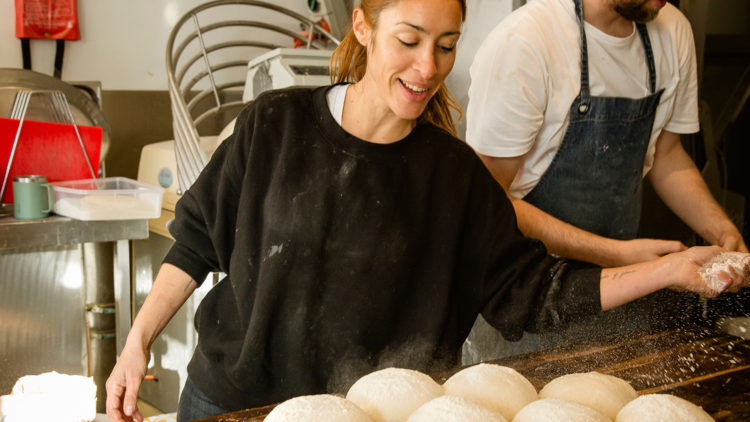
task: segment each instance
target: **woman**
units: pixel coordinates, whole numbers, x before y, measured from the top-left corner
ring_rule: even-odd
[[[510,201],[472,150],[456,138],[450,110],[458,108],[442,82],[452,68],[465,10],[465,0],[364,0],[353,16],[353,29],[331,59],[337,80],[357,83],[324,88],[274,91],[260,97],[240,114],[234,134],[219,147],[204,172],[178,203],[172,233],[176,240],[127,339],[127,344],[107,384],[107,414],[116,421],[142,418],[136,407],[137,392],[147,368],[151,342],[210,270],[229,274],[204,299],[195,318],[200,341],[188,369],[189,379],[181,396],[178,420],[184,421],[280,402],[295,396],[345,390],[357,378],[380,367],[399,366],[428,371],[449,367],[480,312],[509,339],[519,339],[525,331],[553,330],[574,319],[600,312],[668,286],[714,295],[695,273],[699,266],[721,250],[717,248],[694,249],[652,262],[617,269],[572,271],[564,260],[547,255],[541,242],[521,236]],[[724,280],[732,289],[743,283],[739,273]]]

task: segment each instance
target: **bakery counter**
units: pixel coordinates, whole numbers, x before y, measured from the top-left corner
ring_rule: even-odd
[[[132,312],[131,289],[131,252],[133,239],[148,239],[148,220],[83,221],[57,216],[36,220],[19,220],[12,217],[12,208],[4,206],[0,208],[0,394],[8,394],[18,377],[53,371],[71,375],[93,376],[98,386],[98,410],[102,413],[106,399],[104,383],[125,343],[131,324]]]
[[[6,258],[20,260],[13,255],[24,256],[26,267],[35,265],[31,261],[34,253],[61,251],[80,245],[81,262],[89,267],[104,266],[111,268],[113,278],[117,326],[117,346],[118,356],[124,345],[130,327],[132,310],[131,299],[131,282],[130,241],[137,239],[145,239],[149,237],[147,220],[84,221],[54,215],[47,218],[35,220],[20,220],[10,216],[0,218],[0,253]],[[86,259],[87,251],[81,246],[85,244],[108,244],[112,250],[111,257],[99,248]],[[93,305],[111,301],[87,300],[86,304],[92,303]],[[17,279],[9,279],[2,282],[22,282]],[[36,265],[43,263],[43,256],[37,256],[41,260]],[[23,276],[24,268],[16,270],[21,272]],[[94,269],[94,272],[101,272],[101,269]]]
[[[596,371],[621,378],[629,382],[640,394],[665,393],[680,397],[700,406],[719,422],[737,422],[750,420],[750,343],[746,340],[713,330],[691,327],[662,332],[635,331],[599,339],[496,360],[491,363],[510,367],[525,375],[538,391],[547,383],[560,376],[573,373]],[[274,406],[268,406],[205,419],[200,422],[262,422]],[[432,375],[441,384],[462,367],[450,372]]]

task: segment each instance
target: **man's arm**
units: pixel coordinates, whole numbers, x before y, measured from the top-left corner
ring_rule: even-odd
[[[657,193],[670,209],[674,212],[699,235],[710,243],[732,251],[749,252],[738,230],[712,196],[698,169],[682,147],[679,135],[665,130],[660,135],[657,141],[653,167],[647,176],[652,183]]]
[[[604,267],[617,267],[655,259],[666,254],[682,251],[686,249],[680,242],[648,239],[638,239],[630,241],[621,241],[605,238],[570,225],[552,216],[523,200],[510,195],[510,186],[522,163],[523,157],[499,158],[478,154],[498,182],[502,185],[513,205],[517,216],[519,228],[524,235],[542,240],[550,253],[571,259],[589,262]]]

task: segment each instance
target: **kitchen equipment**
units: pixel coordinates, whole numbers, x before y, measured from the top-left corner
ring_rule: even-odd
[[[14,210],[15,218],[20,219],[35,219],[46,218],[54,208],[54,196],[51,186],[47,183],[47,179],[42,176],[22,176],[13,179]]]
[[[86,221],[121,220],[137,220],[158,218],[161,214],[162,200],[164,189],[122,177],[94,179],[51,183],[54,188],[54,200],[55,212],[60,215]]]
[[[149,230],[167,237],[171,237],[166,228],[166,221],[173,219],[175,206],[180,197],[178,193],[179,185],[176,179],[177,165],[175,154],[175,141],[165,141],[145,146],[142,150],[138,170],[137,181],[155,186],[160,186],[165,190],[162,203],[163,213],[161,218],[157,220],[149,220]],[[200,138],[201,146],[209,160],[220,141],[216,136],[204,136]]]
[[[95,100],[82,90],[60,80],[43,74],[27,70],[25,69],[0,69],[0,116],[5,117],[10,116],[19,90],[38,90],[57,91],[64,94],[73,115],[75,121],[79,127],[88,126],[96,126],[102,129],[101,142],[101,148],[98,161],[103,164],[109,149],[111,135],[109,126],[97,102],[101,96]],[[54,108],[50,101],[35,101],[28,104],[25,120],[56,122]],[[87,92],[97,92],[97,83],[81,83]],[[106,173],[102,165],[102,174]],[[42,98],[49,100],[48,96]],[[88,88],[93,85],[93,89]]]
[[[327,85],[331,83],[329,68],[332,50],[311,50],[284,48],[279,48],[252,59],[247,65],[248,69],[246,81],[244,87],[243,102],[247,103],[253,100],[264,91],[272,89],[278,89],[290,87],[314,87]]]
[[[54,371],[68,374],[94,377],[97,387],[97,406],[100,412],[105,411],[106,395],[105,383],[115,365],[116,357],[123,348],[131,325],[131,303],[132,239],[148,239],[148,228],[146,220],[98,221],[83,221],[56,216],[35,220],[0,219],[0,314],[0,393],[8,393],[19,378],[27,374]]]
[[[168,39],[166,61],[170,95],[172,104],[175,141],[175,153],[177,157],[177,178],[181,192],[190,187],[208,162],[207,156],[201,147],[197,126],[208,117],[245,106],[245,101],[222,102],[220,94],[245,85],[245,81],[233,81],[217,84],[215,78],[215,72],[232,67],[247,66],[247,59],[211,65],[209,53],[233,47],[253,47],[274,50],[282,47],[266,42],[243,39],[206,45],[204,34],[224,28],[239,27],[258,28],[289,36],[291,39],[303,42],[307,47],[322,50],[326,48],[326,44],[313,40],[316,35],[328,37],[334,44],[340,43],[331,33],[318,24],[307,18],[275,4],[254,0],[215,0],[192,9],[177,22]],[[264,9],[273,11],[291,18],[295,25],[302,25],[308,29],[308,38],[303,37],[295,32],[277,25],[251,20],[228,20],[201,26],[198,15],[209,9],[215,9],[229,5],[250,6],[249,11]],[[196,106],[205,98],[213,99],[216,105],[196,118],[192,114]],[[192,65],[202,59],[205,69],[185,83],[185,78]],[[185,60],[182,56],[189,44],[197,39],[201,52]],[[192,22],[195,30],[189,34],[175,47],[179,33],[185,34],[183,27],[188,21]],[[203,79],[209,80],[210,87],[192,97],[191,90]]]
[[[11,119],[0,119],[0,162],[6,161],[5,175],[0,192],[0,198],[5,202],[10,202],[12,195],[10,191],[5,195],[8,178],[25,174],[44,174],[52,181],[61,181],[87,177],[97,177],[99,151],[101,147],[101,139],[102,129],[97,127],[79,128],[64,94],[57,91],[42,91],[18,90],[11,114]],[[58,123],[24,121],[29,104],[34,95],[47,97],[52,105],[52,115]]]
[[[13,217],[13,204],[0,204],[0,278],[3,282],[0,307],[6,317],[0,317],[0,392],[9,392],[15,380],[24,375],[54,370],[70,374],[93,376],[97,386],[97,408],[103,413],[106,400],[105,383],[125,342],[131,321],[130,280],[131,268],[130,253],[132,239],[148,237],[146,220],[104,221],[82,221],[56,216],[38,220],[18,220]],[[80,88],[47,75],[22,69],[0,69],[0,117],[10,117],[19,90],[51,90],[63,93],[89,153],[94,171],[105,174],[104,160],[109,148],[111,130],[101,110],[101,84],[97,82],[75,82]],[[39,122],[59,122],[52,97],[38,96],[28,103],[20,148],[31,145],[23,141],[30,127]],[[95,155],[87,143],[87,126],[96,126],[99,132],[100,148]],[[69,127],[73,143],[71,150],[78,158],[83,159],[74,131]],[[84,172],[71,180],[91,178],[87,165],[82,161]],[[5,172],[6,159],[0,159],[0,184]],[[13,126],[9,143],[13,141],[17,128]],[[20,174],[40,174],[35,171]]]

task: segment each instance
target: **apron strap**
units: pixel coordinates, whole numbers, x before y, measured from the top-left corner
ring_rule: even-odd
[[[587,113],[590,107],[590,87],[588,63],[588,53],[586,33],[584,28],[582,0],[575,0],[575,8],[581,35],[581,90],[579,95],[580,99],[578,111],[583,114]],[[645,53],[646,54],[649,73],[650,91],[652,95],[656,90],[656,76],[654,56],[649,35],[646,25],[642,23],[637,23],[636,26],[643,44]]]
[[[581,90],[579,95],[580,101],[578,109],[580,113],[584,114],[588,112],[590,105],[589,73],[588,68],[588,61],[587,40],[584,28],[582,0],[575,0],[575,5],[576,13],[579,24],[581,36]]]
[[[641,23],[637,23],[636,26],[639,32],[647,59],[648,67],[649,71],[650,85],[650,90],[651,94],[656,93],[656,76],[655,63],[654,56],[651,44],[650,36],[649,36],[646,24]]]

